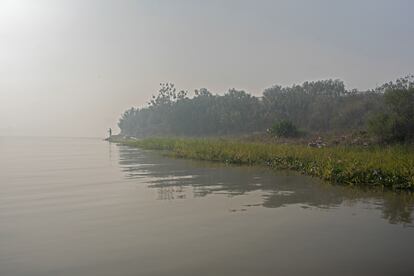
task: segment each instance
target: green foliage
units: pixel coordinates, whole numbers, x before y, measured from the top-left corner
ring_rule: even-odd
[[[261,107],[259,99],[245,92],[232,89],[222,96],[214,95],[204,88],[195,91],[195,97],[189,98],[185,93],[177,94],[174,86],[170,84],[166,85],[162,85],[158,96],[154,96],[148,107],[137,109],[130,109],[123,114],[118,124],[121,130],[121,135],[140,137],[163,135],[186,135],[190,136],[213,135],[246,133],[265,129],[266,127],[260,120],[260,113]]]
[[[413,139],[414,118],[413,97],[413,83],[409,77],[385,84],[374,90],[363,92],[355,90],[346,90],[342,80],[325,80],[305,83],[288,87],[274,86],[265,90],[262,97],[257,97],[240,90],[231,89],[223,95],[213,94],[204,88],[195,91],[194,95],[190,96],[186,91],[178,91],[172,83],[161,84],[158,94],[153,97],[146,107],[129,109],[121,117],[118,124],[121,130],[121,134],[126,136],[143,137],[170,135],[179,136],[212,136],[249,134],[253,132],[263,132],[276,122],[290,121],[296,128],[309,132],[347,132],[369,128],[371,133],[384,142],[405,142]],[[288,124],[274,134],[280,136],[294,136],[294,129],[286,132]]]
[[[373,116],[373,117],[368,123],[368,128],[371,133],[375,136],[382,142],[392,142],[397,139],[396,138],[395,134],[396,130],[395,127],[396,119],[391,116],[391,115],[384,113],[380,113]]]
[[[153,107],[170,105],[180,100],[185,99],[188,93],[187,92],[182,90],[178,92],[177,91],[173,83],[161,83],[160,86],[159,92],[157,96],[153,95],[151,100],[148,104]]]
[[[316,131],[336,131],[334,130],[346,131],[364,128],[367,120],[371,114],[381,109],[382,105],[382,95],[380,92],[372,91],[361,92],[354,90],[349,91],[345,90],[343,82],[338,80],[325,80],[327,81],[308,82],[290,87],[275,86],[264,91],[263,96],[263,104],[265,112],[265,121],[270,122],[277,120],[289,120],[302,129]]]
[[[281,120],[283,121],[276,122],[272,127],[270,130],[270,133],[278,137],[284,137],[288,138],[295,137],[299,136],[299,132],[296,126],[290,121],[286,120]]]
[[[236,164],[257,165],[264,165],[279,169],[290,169],[321,178],[332,183],[355,186],[387,188],[395,190],[414,190],[414,148],[406,146],[378,147],[365,148],[353,147],[339,147],[319,149],[296,145],[286,145],[246,143],[222,139],[183,139],[153,138],[152,139],[134,140],[123,142],[126,144],[147,149],[164,150],[170,155],[175,157],[214,161]]]
[[[413,141],[414,137],[414,82],[412,81],[412,77],[407,77],[396,81],[396,83],[389,83],[383,86],[385,107],[382,111],[377,113],[369,122],[369,130],[383,142],[408,142]]]

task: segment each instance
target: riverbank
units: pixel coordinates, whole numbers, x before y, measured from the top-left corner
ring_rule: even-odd
[[[114,138],[109,141],[146,149],[164,151],[167,155],[179,158],[186,158],[222,162],[231,164],[262,165],[278,169],[289,169],[320,178],[331,183],[352,186],[358,186],[376,188],[386,188],[394,190],[414,190],[414,151],[407,146],[398,145],[382,147],[378,146],[366,147],[339,147],[315,148],[299,145],[251,143],[225,139],[203,139],[151,138],[139,140]]]

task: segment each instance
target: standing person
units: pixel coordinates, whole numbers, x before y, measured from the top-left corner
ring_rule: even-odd
[[[112,129],[110,127],[108,131],[109,135],[109,139],[112,135]]]

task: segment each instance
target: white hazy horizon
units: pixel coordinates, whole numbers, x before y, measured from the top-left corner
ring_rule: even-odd
[[[343,80],[348,88],[368,89],[414,72],[414,23],[411,14],[414,9],[414,2],[407,0],[330,1],[326,0],[304,1],[255,1],[217,0],[209,1],[193,0],[162,1],[150,0],[143,1],[19,0],[0,0],[0,136],[38,136],[103,137],[110,126],[117,133],[117,121],[123,111],[133,106],[144,106],[152,94],[156,94],[161,82],[173,82],[177,88],[190,91],[204,87],[215,93],[223,93],[230,88],[241,89],[256,95],[274,84],[289,85],[306,81],[333,78]]]

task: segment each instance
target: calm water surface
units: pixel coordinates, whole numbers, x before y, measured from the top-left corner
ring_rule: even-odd
[[[414,199],[412,195],[366,191],[328,185],[315,179],[290,172],[275,172],[264,168],[232,167],[216,164],[165,158],[156,153],[115,145],[95,139],[43,138],[0,138],[0,276],[31,275],[47,276],[140,275],[414,275],[414,226],[412,222]]]

